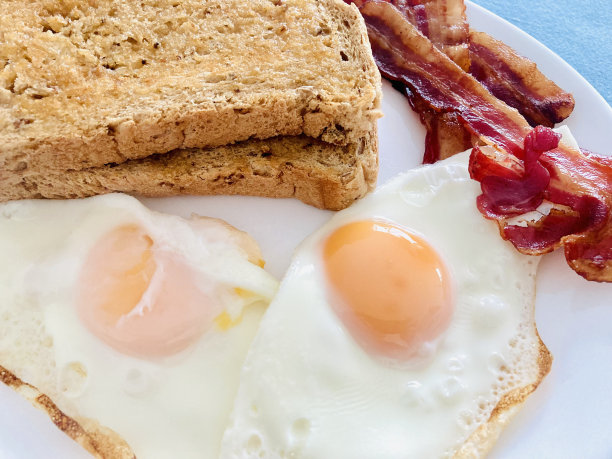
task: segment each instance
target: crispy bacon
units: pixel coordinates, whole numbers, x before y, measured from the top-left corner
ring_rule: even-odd
[[[492,158],[483,154],[483,148],[475,147],[471,160],[471,165],[470,169],[472,178],[480,182],[483,193],[478,199],[478,206],[482,213],[491,218],[504,218],[508,216],[522,214],[536,209],[544,201],[544,193],[550,182],[550,176],[547,170],[538,160],[543,152],[557,148],[561,136],[553,131],[538,127],[525,137],[524,152],[524,157],[521,170],[511,167],[503,166],[497,158]]]
[[[540,161],[551,173],[551,184],[547,192],[547,199],[569,207],[580,216],[575,228],[561,239],[568,262],[573,269],[587,279],[603,282],[612,282],[612,158],[583,153],[565,148],[558,148],[543,154]]]
[[[485,217],[496,220],[503,238],[510,240],[520,252],[531,254],[542,254],[564,245],[567,261],[573,269],[589,280],[612,282],[612,160],[592,154],[586,154],[558,144],[558,136],[544,126],[533,130],[522,115],[495,97],[473,77],[463,71],[435,47],[396,9],[386,2],[373,0],[363,5],[361,10],[366,22],[375,60],[384,75],[405,85],[435,112],[453,113],[469,131],[495,151],[493,155],[484,148],[474,148],[470,162],[470,171],[473,177],[481,182],[483,194],[478,200],[479,208]],[[539,215],[536,220],[516,222],[515,217],[530,211]],[[548,212],[539,209],[542,204],[549,204]]]
[[[392,0],[391,3],[403,13],[409,21],[439,49],[464,70],[468,71],[470,66],[469,43],[469,28],[465,12],[465,5],[463,0]],[[472,136],[457,119],[456,114],[451,112],[437,112],[431,109],[426,102],[406,88],[405,92],[412,107],[419,114],[422,124],[426,127],[425,150],[423,160],[423,164],[430,164],[449,157],[459,152],[464,151],[474,145],[474,140]]]
[[[430,107],[423,99],[401,83],[397,82],[392,82],[396,90],[405,95],[414,111],[419,114],[420,120],[426,129],[425,150],[423,161],[424,164],[432,164],[439,160],[445,159],[459,152],[467,150],[477,143],[477,138],[471,135],[457,118],[456,113],[450,112],[447,113],[437,112]]]
[[[455,112],[470,129],[473,134],[489,137],[502,148],[512,153],[521,151],[523,140],[529,129],[529,125],[517,111],[508,109],[506,105],[493,96],[471,76],[463,71],[444,55],[394,8],[387,3],[378,1],[370,1],[363,6],[361,10],[367,24],[374,57],[381,72],[385,77],[402,83],[418,94],[429,107],[437,112]]]
[[[473,136],[463,125],[455,113],[437,113],[430,111],[426,112],[418,112],[426,128],[425,150],[423,160],[423,164],[432,164],[440,160],[445,159],[470,148],[477,143],[477,138]]]
[[[575,106],[572,95],[564,91],[540,72],[534,63],[520,56],[510,47],[481,32],[468,31],[464,0],[383,0],[392,4],[438,48],[465,70],[469,70],[481,83],[498,98],[518,110],[532,126],[542,125],[551,127],[569,116]],[[419,95],[407,92],[411,105],[419,115],[427,131],[425,147],[424,163],[431,163],[472,147],[474,140],[453,115],[437,112],[431,109],[425,101],[419,100]],[[361,7],[370,0],[347,1]],[[465,52],[469,45],[469,55]]]
[[[574,109],[574,99],[572,95],[564,91],[539,71],[535,63],[517,54],[512,48],[484,33],[471,30],[469,36],[470,64],[470,73],[488,89],[495,96],[516,109],[523,115],[532,126],[541,125],[551,127],[567,118]]]
[[[465,12],[465,5],[463,0],[386,0],[395,6],[425,36],[440,50],[464,70],[468,71],[470,66],[469,47],[469,29]],[[425,149],[423,163],[429,164],[448,157],[472,147],[473,143],[472,136],[457,119],[456,114],[449,112],[436,112],[417,94],[413,93],[405,87],[404,92],[413,108],[419,115],[422,123],[426,129]]]
[[[400,11],[405,17],[410,22],[439,49],[464,70],[468,71],[470,67],[469,56],[469,28],[465,12],[465,5],[463,0],[380,0],[390,3]],[[360,9],[371,0],[345,0],[346,3],[353,3]]]
[[[383,0],[393,5],[425,36],[429,38],[432,43],[464,70],[468,71],[470,66],[469,55],[469,29],[465,13],[465,5],[463,0]],[[423,163],[428,164],[451,156],[472,147],[472,136],[456,118],[455,113],[445,113],[434,110],[417,94],[413,93],[399,82],[395,88],[406,95],[414,111],[418,113],[421,121],[426,129],[425,148]],[[348,3],[354,3],[360,8],[370,0],[344,0]]]
[[[468,71],[470,66],[469,59],[469,29],[465,13],[465,5],[463,0],[387,0],[405,15],[408,20],[439,49],[464,70]]]

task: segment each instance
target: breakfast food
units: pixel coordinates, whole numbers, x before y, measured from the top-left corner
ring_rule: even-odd
[[[427,0],[423,1],[383,0],[395,6],[404,16],[413,25],[437,48],[465,71],[470,70],[469,27],[465,13],[465,5],[463,0]],[[470,148],[476,139],[465,129],[454,113],[433,109],[419,93],[412,91],[400,82],[394,80],[394,87],[405,95],[414,111],[419,115],[421,122],[426,129],[425,146],[422,163],[427,164],[446,158]],[[344,0],[350,4],[354,4],[361,8],[370,0]]]
[[[520,252],[539,256],[563,246],[567,262],[573,270],[590,281],[612,282],[612,171],[612,159],[559,144],[559,137],[549,128],[539,126],[533,129],[520,113],[492,95],[480,82],[460,68],[438,49],[409,22],[403,14],[389,3],[377,1],[365,2],[360,10],[366,21],[375,59],[383,75],[401,83],[424,99],[432,109],[454,114],[457,120],[487,148],[474,147],[470,165],[471,177],[481,182],[483,194],[478,199],[478,206],[484,216],[497,222],[503,238],[511,241]],[[522,213],[541,211],[542,217],[534,220],[523,219],[519,225],[513,223]]]
[[[0,252],[4,261],[0,270],[0,378],[49,412],[56,424],[98,456],[106,457],[215,457],[238,384],[239,370],[263,310],[276,291],[277,282],[260,267],[263,263],[257,245],[249,236],[218,220],[195,217],[189,220],[149,211],[134,198],[116,194],[82,200],[46,201],[16,201],[0,205]]]
[[[524,259],[492,235],[491,224],[478,218],[471,206],[478,191],[469,181],[468,157],[464,156],[396,181],[325,228],[300,251],[273,313],[251,355],[231,426],[226,433],[222,457],[291,456],[312,453],[318,457],[405,456],[404,446],[416,448],[418,457],[445,452],[462,458],[482,455],[511,416],[548,370],[551,360],[533,325],[533,277],[537,261]],[[186,149],[76,170],[24,172],[10,188],[18,197],[37,196],[59,197],[122,190],[155,196],[166,194],[163,187],[174,188],[171,193],[210,192],[210,178],[215,192],[252,193],[255,187],[282,187],[274,192],[328,208],[342,207],[352,201],[339,199],[334,190],[348,186],[360,189],[368,174],[340,157],[356,144],[336,145],[302,135],[249,140],[219,147]],[[167,266],[188,306],[191,298],[186,272],[164,253],[152,262],[158,239],[138,225],[122,224],[93,243],[78,281],[92,289],[77,289],[76,302],[83,306],[85,294],[103,298],[77,317],[105,344],[132,359],[166,360],[174,370],[175,353],[191,352],[192,331],[174,341],[169,350],[149,334],[141,335],[136,343],[125,341],[147,325],[130,327],[130,336],[104,326],[109,314],[131,306],[121,298],[137,296],[157,278],[156,266]],[[73,397],[88,406],[99,392],[110,393],[113,389],[77,395],[84,372],[81,360],[96,363],[99,354],[67,348],[64,339],[72,335],[71,321],[60,317],[49,323],[67,322],[69,332],[56,332],[61,363],[67,370],[59,376],[69,394],[54,395],[60,406],[10,371],[0,366],[0,379],[23,393],[48,412],[56,424],[97,456],[120,457],[169,455],[165,444],[155,443],[153,453],[142,445],[133,450],[123,439],[64,400]],[[150,399],[141,365],[130,365],[122,389],[130,397],[142,397],[142,405],[152,403],[156,413],[168,411]],[[224,313],[216,315],[215,326],[229,334],[247,321],[252,335],[258,316],[249,307],[240,324]],[[194,454],[215,456],[223,416],[209,409],[215,432],[205,439],[211,450],[197,450]],[[418,273],[416,281],[399,276],[381,261],[381,256],[413,262],[409,274]],[[98,284],[100,270],[94,260],[104,260],[103,265],[116,265],[124,280]],[[18,220],[28,213],[29,202],[6,206],[9,218]],[[405,314],[395,299],[409,296],[417,306],[415,314]],[[129,402],[121,424],[107,422],[119,431],[134,420]],[[180,451],[172,444],[171,455],[187,455],[190,442],[182,442]],[[228,386],[237,387],[236,361],[221,356],[235,370]],[[226,387],[218,410],[227,413],[227,399],[232,387]],[[388,301],[384,314],[372,307],[381,296]],[[217,372],[219,355],[216,351],[206,377]],[[219,229],[223,239],[236,237],[212,222],[205,227]],[[472,155],[496,156],[497,152],[483,147]],[[136,308],[125,317],[127,324],[146,308]],[[316,162],[300,155],[300,149],[316,153]],[[185,393],[197,392],[204,384],[198,379]],[[82,238],[87,231],[79,228],[67,240]],[[15,225],[7,240],[19,239],[20,229]],[[312,291],[323,303],[311,308]],[[130,442],[145,444],[131,429]],[[173,421],[172,442],[182,426]],[[292,186],[291,173],[299,177],[301,187]],[[525,219],[512,219],[515,226],[530,225]],[[17,345],[21,347],[23,336],[9,335]],[[14,254],[7,241],[0,253]],[[188,432],[202,420],[183,424]],[[450,120],[465,132],[458,115]],[[308,172],[313,161],[322,174]],[[54,217],[65,216],[61,206],[52,213]],[[396,203],[410,208],[410,212],[397,211]],[[108,197],[96,201],[104,203],[123,198]],[[478,230],[484,224],[488,229],[482,238]],[[48,213],[38,226],[47,228]],[[182,241],[184,231],[172,231]],[[195,379],[185,372],[181,381]],[[541,132],[535,131],[533,142],[537,143]],[[112,254],[122,246],[122,257]],[[37,245],[28,254],[41,253]],[[44,275],[52,272],[43,262]]]
[[[4,42],[0,50],[0,196],[7,200],[16,178],[21,178],[36,197],[35,180],[43,175],[113,165],[179,149],[214,148],[254,139],[306,136],[320,141],[332,162],[339,146],[359,151],[367,143],[368,156],[376,157],[375,142],[367,140],[376,135],[376,122],[380,115],[380,76],[373,61],[363,21],[356,9],[339,0],[308,1],[304,0],[253,0],[163,1],[29,2],[21,0],[0,3],[0,25]],[[352,157],[354,170],[369,168],[364,175],[376,175],[376,161],[362,162]],[[158,189],[158,194],[176,194],[182,185]],[[63,196],[83,195],[69,190]],[[242,191],[264,193],[249,187]],[[362,195],[348,196],[347,203]]]
[[[575,102],[573,96],[562,89],[540,72],[536,64],[528,59],[519,55],[509,46],[485,33],[476,31],[470,30],[469,40],[470,60],[470,73],[480,82],[496,97],[519,111],[532,126],[542,125],[550,128],[569,117],[574,108]]]
[[[422,47],[433,46],[460,67],[464,72],[468,72],[487,88],[495,97],[518,110],[532,126],[541,125],[552,127],[569,116],[574,108],[574,97],[559,87],[539,70],[536,64],[518,54],[514,49],[484,33],[470,29],[465,12],[464,0],[437,0],[415,1],[393,0],[344,0],[361,8],[367,3],[387,3],[394,6],[428,41],[422,41]],[[419,115],[427,131],[423,162],[427,164],[449,157],[477,144],[478,140],[449,107],[431,106],[428,94],[419,92],[399,81],[395,81],[394,86],[407,97],[412,107]],[[437,55],[430,57],[435,60]]]
[[[478,183],[469,179],[469,152],[401,175],[334,217],[297,249],[290,267],[259,328],[245,362],[229,427],[223,437],[222,458],[355,457],[479,457],[490,448],[500,431],[550,369],[551,357],[539,337],[534,322],[535,273],[538,259],[517,253],[509,242],[500,240],[495,224],[482,218],[473,204],[479,192]]]
[[[210,149],[184,149],[145,158],[80,170],[30,175],[13,174],[5,180],[1,194],[4,199],[83,197],[112,192],[122,192],[154,197],[175,194],[212,195],[255,195],[280,198],[296,198],[312,206],[334,210],[343,209],[375,187],[378,164],[378,141],[375,131],[360,142],[343,146],[329,144],[306,136],[280,137],[263,140],[253,140]]]

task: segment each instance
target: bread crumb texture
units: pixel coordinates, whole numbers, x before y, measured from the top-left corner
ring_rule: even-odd
[[[348,206],[375,187],[378,167],[376,130],[357,142],[343,146],[333,145],[305,136],[286,136],[263,140],[252,140],[210,149],[183,149],[139,159],[80,170],[40,174],[9,173],[0,189],[0,201],[13,199],[44,198],[58,199],[83,197],[112,192],[122,192],[154,197],[188,194],[209,195],[252,195],[282,198],[297,198],[310,205],[331,210],[339,210]]]
[[[380,114],[380,76],[372,58],[365,26],[356,8],[337,0],[133,0],[120,2],[100,0],[3,0],[0,4],[0,166],[11,171],[80,169],[134,159],[179,148],[213,147],[247,139],[304,134],[339,146],[355,142],[373,129]]]

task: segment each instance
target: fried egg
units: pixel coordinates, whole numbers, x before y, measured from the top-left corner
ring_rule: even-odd
[[[238,383],[239,371],[263,310],[276,291],[277,281],[262,269],[263,263],[256,243],[247,235],[218,220],[193,217],[189,220],[149,211],[134,198],[123,195],[109,195],[80,200],[58,201],[18,201],[0,205],[0,316],[2,331],[0,339],[0,364],[50,397],[65,413],[78,420],[92,420],[117,432],[140,458],[216,457]]]
[[[474,205],[480,186],[468,177],[468,152],[435,164],[406,172],[339,214],[299,246],[276,296],[263,319],[243,367],[240,384],[231,419],[223,439],[221,458],[405,458],[477,456],[487,449],[508,417],[548,371],[550,357],[538,337],[534,322],[535,273],[539,259],[522,255],[500,238],[496,225],[481,216]]]

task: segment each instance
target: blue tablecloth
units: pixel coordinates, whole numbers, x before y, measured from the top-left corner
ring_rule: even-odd
[[[612,80],[609,73],[612,69],[612,0],[475,0],[473,1],[517,26],[554,51],[586,78],[611,105],[612,103]]]

